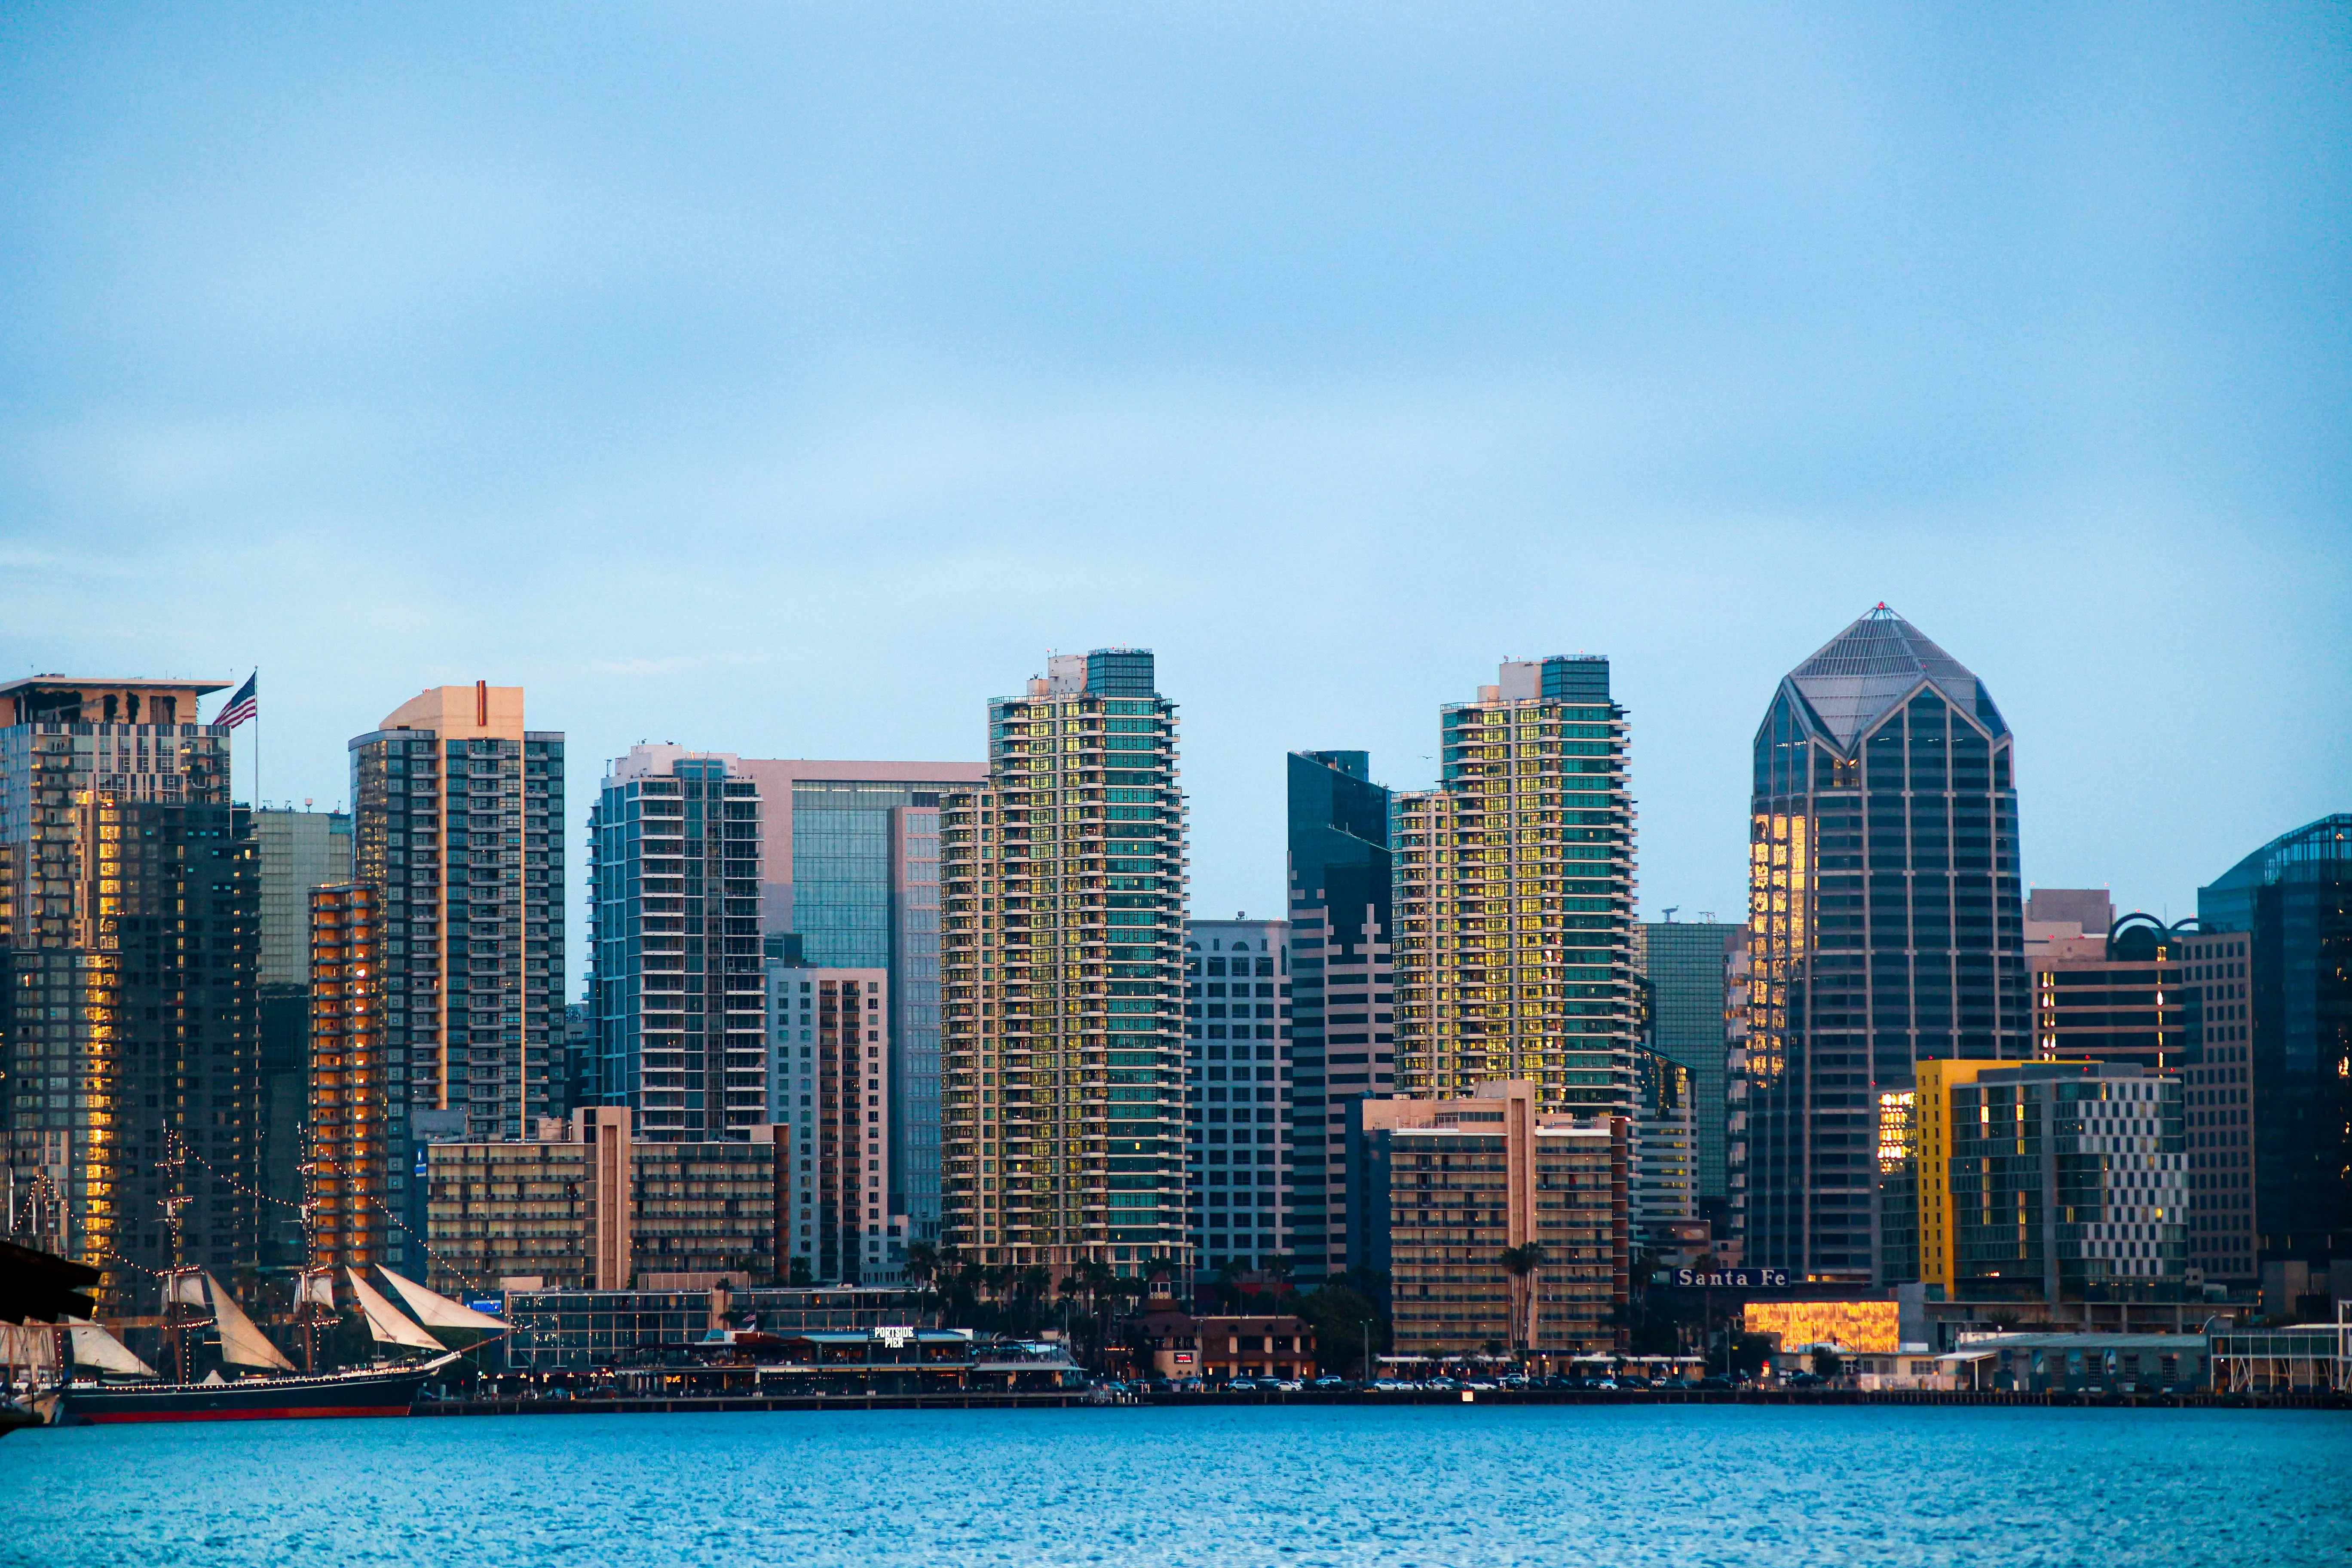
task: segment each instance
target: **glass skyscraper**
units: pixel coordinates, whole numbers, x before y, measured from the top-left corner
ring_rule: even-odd
[[[1394,1091],[1391,792],[1370,779],[1369,754],[1360,751],[1295,752],[1287,756],[1287,851],[1293,1002],[1290,1100],[1291,1242],[1297,1277],[1311,1280],[1372,1261],[1360,1237],[1365,1216],[1350,1216],[1345,1152],[1348,1101]]]
[[[2199,922],[2206,933],[2247,932],[2246,952],[2192,952],[2193,980],[2205,991],[2202,1059],[2224,1068],[2242,1058],[2243,1093],[2197,1084],[2192,1113],[2200,1150],[2249,1155],[2256,1262],[2342,1266],[2352,1258],[2352,814],[2332,814],[2276,839],[2250,855],[2199,893]]]
[[[900,1244],[940,1240],[940,805],[948,795],[986,781],[987,765],[978,762],[745,760],[740,766],[761,787],[764,806],[761,913],[766,936],[795,938],[795,963],[832,969],[884,970],[887,973],[888,1215],[907,1216]]]
[[[1730,942],[1740,929],[1738,925],[1705,921],[1647,922],[1643,929],[1643,969],[1650,984],[1653,1049],[1688,1070],[1697,1157],[1697,1194],[1701,1216],[1724,1224],[1727,1189],[1725,1161],[1727,1031],[1726,1026],[1726,966]]]
[[[1634,830],[1626,773],[1627,716],[1611,699],[1607,659],[1581,655],[1507,664],[1476,700],[1442,710],[1442,787],[1396,796],[1396,1080],[1398,1092],[1422,1098],[1461,1096],[1486,1080],[1518,1079],[1536,1084],[1538,1110],[1631,1116],[1634,1108],[1639,999],[1633,956]]]
[[[1921,1058],[2014,1059],[2030,1055],[2011,733],[1981,681],[1884,605],[1856,621],[1781,681],[1755,739],[1750,841],[1747,1127],[1727,1153],[1746,1177],[1744,1259],[1821,1282],[1869,1282],[1878,1260],[1878,1095],[1909,1091]]]
[[[941,835],[945,958],[943,1241],[952,1254],[982,1265],[1062,1268],[1096,1262],[1136,1277],[1188,1268],[1182,988],[1186,866],[1184,800],[1176,788],[1176,706],[1158,693],[1150,653],[1109,648],[1054,658],[1024,696],[991,701],[989,785],[950,798]]]

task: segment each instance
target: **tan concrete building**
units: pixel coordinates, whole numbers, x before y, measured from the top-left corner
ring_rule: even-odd
[[[530,1288],[626,1289],[648,1276],[725,1278],[747,1285],[773,1281],[784,1220],[777,1131],[772,1123],[751,1129],[751,1140],[690,1143],[637,1142],[627,1108],[602,1107],[577,1110],[568,1121],[543,1121],[538,1142],[439,1142],[428,1147],[430,1282],[452,1294],[496,1289],[505,1279],[536,1279]]]
[[[383,891],[383,980],[388,1204],[400,1223],[385,1235],[385,1261],[402,1270],[422,1266],[412,1248],[430,1226],[414,1173],[415,1151],[438,1140],[524,1140],[547,1109],[550,1035],[562,1033],[564,1005],[564,736],[525,728],[523,689],[478,683],[430,689],[398,707],[374,731],[352,739],[354,879]]]
[[[903,1278],[909,1219],[887,1206],[897,1186],[892,1164],[891,1112],[899,1087],[892,1071],[888,973],[883,969],[815,967],[776,958],[766,964],[772,1037],[769,1096],[774,1120],[792,1128],[790,1169],[782,1175],[791,1223],[783,1267],[803,1264],[810,1281],[819,1283],[895,1283]]]
[[[1394,1350],[1407,1355],[1472,1353],[1489,1349],[1557,1357],[1612,1350],[1618,1341],[1612,1312],[1626,1300],[1629,1281],[1629,1121],[1624,1117],[1579,1118],[1541,1113],[1534,1083],[1485,1083],[1465,1099],[1368,1101],[1362,1106],[1363,1144],[1353,1162],[1370,1185],[1386,1189]],[[1533,1244],[1541,1256],[1524,1274],[1515,1272],[1503,1255]]]

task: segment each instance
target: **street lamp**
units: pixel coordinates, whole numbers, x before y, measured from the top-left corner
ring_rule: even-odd
[[[1368,1385],[1372,1380],[1370,1376],[1370,1330],[1372,1319],[1362,1320],[1363,1367],[1363,1382]]]

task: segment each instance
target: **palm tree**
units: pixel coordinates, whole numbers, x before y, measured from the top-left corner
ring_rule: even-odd
[[[1512,1352],[1516,1357],[1523,1348],[1531,1348],[1534,1332],[1534,1281],[1545,1259],[1542,1245],[1532,1242],[1502,1249],[1498,1260],[1513,1278]]]

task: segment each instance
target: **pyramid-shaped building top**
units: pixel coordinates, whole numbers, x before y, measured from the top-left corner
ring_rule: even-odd
[[[1788,680],[1803,699],[1821,730],[1849,752],[1877,720],[1902,702],[1924,681],[1933,685],[1961,711],[1970,714],[1995,737],[2007,733],[2005,723],[1981,682],[1966,668],[1883,603],[1849,626],[1790,673]]]

